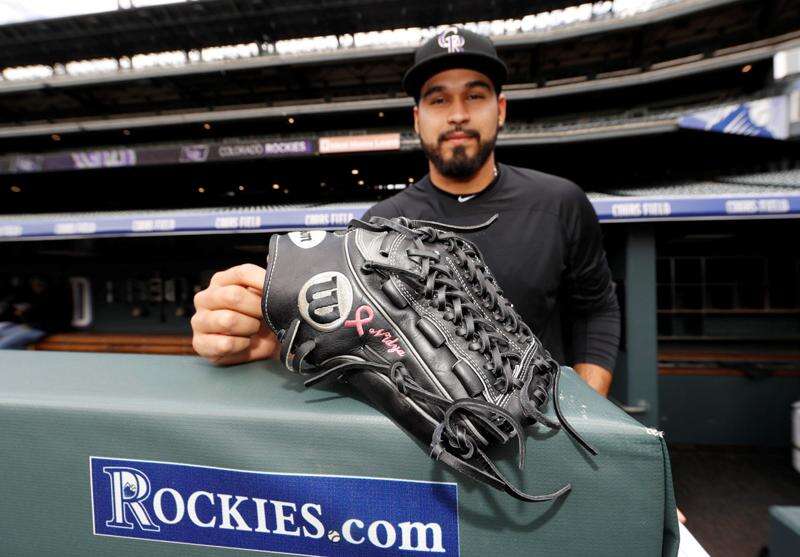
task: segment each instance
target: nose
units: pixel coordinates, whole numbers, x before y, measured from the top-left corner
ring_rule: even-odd
[[[465,102],[460,98],[456,98],[451,104],[451,109],[448,115],[448,124],[453,125],[462,125],[469,121],[469,113]]]

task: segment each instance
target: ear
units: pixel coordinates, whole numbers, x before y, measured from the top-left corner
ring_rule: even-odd
[[[507,99],[504,93],[500,93],[498,96],[498,127],[501,128],[503,127],[506,120],[507,112]]]
[[[417,104],[413,108],[414,127],[414,131],[416,135],[419,135],[419,109]]]

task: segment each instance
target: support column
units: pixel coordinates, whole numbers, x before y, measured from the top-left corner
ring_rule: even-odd
[[[652,225],[634,225],[629,227],[626,243],[625,258],[625,302],[626,370],[624,377],[616,378],[625,382],[626,403],[632,415],[644,424],[653,427],[658,427],[659,416],[658,409],[657,321],[656,286],[656,255],[655,240]]]

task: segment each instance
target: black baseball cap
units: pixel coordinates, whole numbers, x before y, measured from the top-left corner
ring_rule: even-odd
[[[432,76],[442,71],[459,68],[472,69],[486,75],[493,83],[496,92],[500,93],[503,84],[507,78],[508,71],[504,62],[498,57],[495,47],[489,38],[459,27],[449,27],[420,46],[415,53],[414,64],[406,73],[402,82],[403,89],[419,103],[421,86]]]

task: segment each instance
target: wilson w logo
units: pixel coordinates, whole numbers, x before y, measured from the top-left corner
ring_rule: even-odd
[[[298,308],[303,319],[314,328],[321,331],[331,331],[341,326],[351,310],[353,301],[353,290],[350,282],[344,274],[338,272],[330,271],[315,275],[308,280],[301,289],[298,296]]]
[[[338,306],[337,291],[337,278],[334,274],[329,281],[323,282],[310,286],[306,292],[306,299],[308,303],[308,308],[309,316],[318,323],[326,324],[334,322],[341,317]]]

